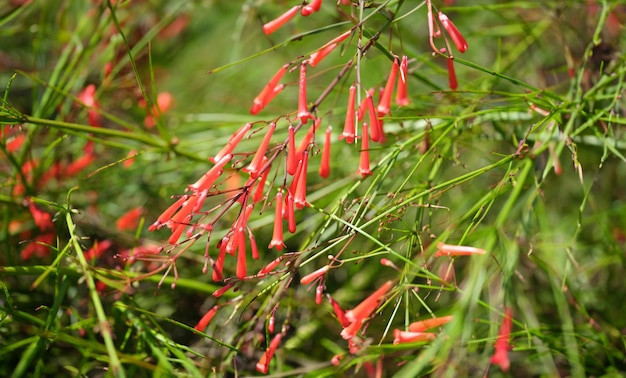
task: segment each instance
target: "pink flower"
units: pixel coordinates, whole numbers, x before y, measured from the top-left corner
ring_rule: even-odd
[[[458,29],[446,15],[440,11],[438,14],[438,17],[442,25],[446,31],[450,36],[455,46],[459,52],[463,53],[468,49],[468,45],[465,39]]]

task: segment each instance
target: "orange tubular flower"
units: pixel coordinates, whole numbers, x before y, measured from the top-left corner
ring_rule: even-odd
[[[382,132],[380,124],[380,120],[378,120],[376,109],[373,102],[373,97],[368,93],[367,98],[366,96],[365,102],[366,108],[369,114],[369,124],[371,132],[370,133],[370,139],[375,142],[381,142],[383,138],[382,137]]]
[[[327,265],[303,277],[300,281],[301,284],[305,285],[310,283],[314,281],[328,272],[329,268],[329,266]]]
[[[429,329],[441,326],[448,323],[452,320],[452,316],[445,316],[443,317],[428,319],[411,323],[408,328],[410,332],[422,332]]]
[[[297,14],[301,7],[301,5],[296,5],[275,19],[270,21],[263,25],[263,30],[266,35],[269,35],[273,33],[285,24],[290,20]]]
[[[204,331],[212,319],[215,315],[220,306],[216,305],[210,309],[206,312],[194,328],[195,329],[201,332],[205,332]]]
[[[397,57],[395,56],[391,71],[377,108],[378,114],[383,115],[383,116],[389,114],[390,110],[391,98],[394,88],[396,80],[398,74],[399,66]]]
[[[246,247],[244,231],[243,227],[241,227],[237,235],[239,239],[238,244],[238,252],[237,261],[236,274],[239,279],[243,279],[247,276],[246,259]]]
[[[325,135],[325,139],[322,151],[322,159],[319,170],[319,175],[323,178],[327,178],[330,173],[330,160],[331,138],[331,133],[332,127],[328,125]]]
[[[116,228],[121,231],[132,231],[136,229],[139,223],[139,220],[144,211],[142,207],[137,207],[130,210],[116,220]]]
[[[295,214],[294,205],[294,198],[290,190],[287,192],[286,201],[286,208],[285,213],[286,211],[286,217],[288,221],[288,231],[293,234],[296,230]]]
[[[282,199],[283,195],[281,190],[279,190],[275,197],[275,207],[276,205],[274,226],[273,237],[267,248],[271,248],[275,247],[279,251],[283,249],[284,245],[283,238],[282,210],[283,203]]]
[[[290,64],[286,64],[281,67],[274,75],[258,95],[254,99],[252,108],[250,109],[250,113],[254,115],[261,111],[275,96],[284,86],[280,87],[278,83],[282,78],[286,72]]]
[[[315,118],[313,125],[309,129],[307,133],[299,145],[296,151],[296,155],[297,159],[301,159],[304,151],[308,148],[312,141],[315,133],[321,123],[321,118]]]
[[[440,242],[437,245],[438,250],[435,254],[436,257],[441,256],[459,256],[482,255],[486,253],[484,249],[466,246],[461,246],[445,244]]]
[[[506,308],[505,313],[495,345],[495,352],[491,358],[491,363],[500,366],[501,370],[505,372],[509,370],[510,366],[510,361],[508,356],[508,352],[510,348],[509,340],[512,327],[512,319],[513,313],[511,308]]]
[[[263,172],[260,179],[257,182],[253,197],[253,202],[256,203],[263,199],[264,195],[265,184],[267,180],[268,176],[270,172],[270,167],[267,167]],[[268,159],[264,155],[262,165],[260,166],[265,167],[267,164]]]
[[[446,31],[450,36],[455,46],[459,52],[463,53],[468,49],[468,45],[465,39],[458,29],[446,15],[440,11],[438,14],[438,17],[442,25]]]
[[[269,370],[269,365],[274,354],[277,348],[281,341],[282,337],[282,333],[278,333],[280,334],[275,335],[266,351],[261,357],[259,361],[256,365],[257,371],[266,374]]]
[[[216,161],[215,165],[205,174],[202,177],[189,187],[193,191],[198,192],[206,189],[210,189],[211,187],[219,177],[222,173],[223,167],[231,160],[232,156],[231,154],[227,154]]]
[[[353,84],[349,89],[348,105],[347,108],[345,121],[344,126],[344,130],[342,134],[338,139],[345,139],[347,143],[352,144],[356,138],[355,131],[355,110],[356,92],[356,88]]]
[[[393,344],[408,343],[414,342],[431,341],[436,338],[436,334],[427,332],[412,332],[402,331],[398,329],[394,329],[394,339]]]
[[[408,60],[407,56],[403,56],[401,61],[400,68],[400,75],[398,79],[398,84],[395,101],[399,106],[405,106],[409,104],[409,101],[407,91],[408,67]]]
[[[258,178],[260,169],[263,167],[263,158],[264,158],[272,136],[276,128],[276,123],[272,122],[270,125],[262,142],[254,156],[249,166],[243,169],[245,172],[249,172],[252,178]]]
[[[330,294],[327,294],[327,297],[330,302],[334,312],[343,328],[350,326],[351,322],[350,322],[346,319],[344,310],[341,307],[338,302],[331,297]]]

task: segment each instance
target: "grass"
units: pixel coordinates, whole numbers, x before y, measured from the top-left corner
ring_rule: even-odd
[[[461,55],[449,41],[459,88],[450,90],[446,54],[434,54],[429,44],[427,2],[394,0],[348,6],[325,0],[320,11],[306,17],[298,16],[266,37],[261,26],[299,2],[75,2],[61,0],[48,2],[11,1],[0,6],[0,81],[5,89],[0,99],[0,205],[0,362],[1,376],[232,376],[260,374],[265,360],[270,376],[620,376],[626,372],[624,334],[625,199],[619,184],[625,180],[623,25],[624,6],[614,1],[531,2],[527,1],[432,2],[435,9],[445,12],[466,38],[470,49]],[[296,198],[298,180],[285,172],[289,152],[288,125],[295,126],[297,147],[313,122],[301,125],[296,116],[301,62],[332,38],[351,29],[355,32],[315,67],[307,66],[307,104],[322,121],[307,149],[306,206],[295,211],[295,232],[287,233],[288,221],[283,220],[285,249],[266,248],[274,238],[275,194],[293,185]],[[409,58],[407,106],[394,105],[384,119],[385,143],[369,142],[370,176],[356,173],[363,163],[362,139],[351,145],[341,140],[350,85],[357,83],[357,106],[370,88],[384,87],[395,55]],[[185,207],[163,218],[167,226],[149,233],[148,229],[170,205],[186,194],[194,202],[200,195],[191,185],[215,165],[210,161],[248,121],[252,125],[208,191],[205,204],[184,218]],[[244,169],[253,159],[271,122],[276,122],[263,171],[269,171],[260,202],[251,200],[257,184]],[[281,81],[287,87],[256,116],[248,113],[254,98],[280,66],[292,63]],[[398,335],[416,321],[452,315],[451,322],[431,330],[431,341],[399,342]],[[367,310],[360,330],[349,341],[340,336],[348,327],[332,304],[355,313]],[[328,125],[333,126],[329,177],[317,175]],[[441,256],[441,244],[476,247],[484,255]],[[214,279],[220,249],[232,248],[223,261],[222,279]],[[311,284],[299,280],[326,265],[329,270]],[[280,262],[267,274],[256,273],[276,258]],[[216,310],[208,324],[196,325],[211,308]],[[182,237],[167,242],[180,223]],[[379,296],[369,297],[389,282],[390,289]],[[251,260],[252,236],[260,256]],[[245,219],[246,204],[255,206]]]

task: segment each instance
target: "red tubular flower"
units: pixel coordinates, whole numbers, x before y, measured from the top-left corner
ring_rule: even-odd
[[[320,281],[320,282],[316,288],[316,298],[315,300],[317,305],[320,305],[322,302],[323,297],[322,297],[325,287],[322,281]]]
[[[401,61],[400,68],[400,75],[398,79],[398,84],[395,101],[399,106],[405,106],[409,104],[409,100],[407,90],[408,68],[408,60],[407,56],[403,56]]]
[[[436,338],[436,334],[428,332],[412,332],[402,331],[398,329],[394,329],[394,339],[393,344],[408,343],[414,342],[431,341]]]
[[[52,218],[50,214],[39,209],[32,202],[28,201],[29,210],[34,220],[35,224],[40,231],[46,231],[51,230],[55,227],[52,222]]]
[[[393,285],[393,281],[387,281],[378,289],[354,308],[346,312],[346,318],[351,324],[343,329],[341,333],[342,338],[349,339],[356,335],[363,323],[375,310],[378,306],[386,292],[390,290]]]
[[[273,237],[267,248],[271,248],[275,247],[278,251],[282,250],[284,246],[283,237],[282,209],[283,203],[282,199],[283,195],[281,190],[279,190],[275,197],[275,207],[276,205],[275,214]]]
[[[458,86],[458,84],[457,80],[452,56],[448,56],[447,61],[448,72],[449,78],[449,86],[452,90],[456,90]]]
[[[362,137],[361,150],[359,170],[359,174],[364,178],[372,174],[370,167],[369,146],[368,125],[364,121],[362,128]]]
[[[100,106],[96,99],[95,100],[96,86],[93,84],[88,84],[77,96],[78,100],[82,102],[84,106],[88,108],[88,121],[91,126],[99,126],[101,121],[101,117],[98,111]]]
[[[371,132],[370,133],[370,139],[375,142],[382,142],[383,138],[382,134],[381,125],[380,127],[381,122],[378,118],[377,112],[373,102],[373,97],[369,93],[366,97],[365,102],[366,108],[369,114],[369,124]]]
[[[229,241],[229,236],[227,235],[222,238],[218,244],[219,253],[217,259],[213,265],[212,279],[217,282],[223,280],[223,274],[222,274],[224,263],[226,252],[226,248]]]
[[[252,123],[247,123],[236,131],[230,138],[226,146],[224,146],[220,152],[214,157],[209,159],[211,162],[215,163],[221,160],[225,156],[231,154],[238,143],[242,140],[245,135],[252,127]]]
[[[458,29],[446,15],[440,11],[438,14],[438,17],[442,25],[446,31],[450,36],[455,46],[459,52],[463,53],[468,49],[468,45],[465,39]]]
[[[269,365],[274,354],[277,348],[281,341],[282,337],[282,333],[280,333],[275,335],[266,351],[261,357],[259,361],[256,365],[257,371],[266,374],[269,370]]]
[[[265,184],[267,180],[268,176],[270,172],[270,167],[266,167],[261,177],[257,182],[253,197],[253,202],[256,203],[263,199],[264,195]],[[262,167],[265,167],[267,163],[268,159],[264,156],[262,164]]]
[[[307,133],[299,145],[296,151],[296,155],[297,159],[301,158],[304,151],[308,148],[312,141],[315,133],[321,123],[321,118],[316,118],[313,125],[310,127]]]
[[[352,32],[352,29],[346,32],[327,43],[315,52],[311,54],[309,60],[309,64],[314,67],[320,62],[331,52],[338,46],[338,44],[345,40]]]
[[[343,132],[339,138],[340,139],[345,139],[347,143],[352,144],[356,138],[355,131],[355,110],[356,92],[356,88],[353,84],[349,89],[348,105],[347,108],[346,115]]]
[[[441,326],[448,323],[452,320],[452,316],[444,316],[442,317],[428,319],[411,323],[408,328],[410,332],[422,332],[429,329]]]
[[[353,309],[346,312],[346,318],[351,322],[355,322],[360,319],[364,319],[371,315],[371,314],[376,308],[383,297],[393,286],[393,281],[386,281],[383,285]]]
[[[327,265],[303,277],[300,281],[301,284],[305,285],[310,283],[314,281],[328,272],[329,268],[329,266]]]
[[[276,128],[276,123],[272,122],[269,127],[263,140],[261,144],[257,150],[251,162],[247,167],[243,169],[245,172],[249,172],[252,178],[258,178],[260,169],[263,167],[263,158],[264,158],[272,136]]]
[[[299,85],[298,106],[298,112],[297,116],[303,124],[307,124],[308,120],[314,118],[308,111],[308,107],[306,93],[306,69],[307,61],[302,61],[300,69]]]
[[[326,130],[324,143],[322,151],[322,158],[319,170],[319,175],[323,178],[327,178],[330,173],[330,160],[331,138],[331,133],[332,127],[328,126],[327,130]]]
[[[244,229],[240,227],[238,234],[239,241],[238,242],[238,252],[237,261],[236,274],[239,279],[243,279],[247,276],[246,261],[246,245],[245,240]]]
[[[250,113],[254,115],[261,111],[275,96],[284,86],[280,87],[278,83],[282,78],[286,72],[290,64],[286,64],[281,67],[274,75],[253,101],[253,105],[250,110]]]
[[[483,249],[466,246],[451,245],[438,242],[437,247],[438,251],[436,252],[434,256],[459,256],[482,255],[487,252]]]
[[[188,196],[183,196],[180,198],[163,212],[153,224],[149,227],[149,231],[153,231],[160,228],[173,216],[176,211],[178,211],[183,204],[188,198]]]
[[[350,326],[351,322],[346,319],[344,310],[341,307],[337,301],[335,300],[328,294],[327,297],[328,298],[330,302],[334,312],[343,328]]]
[[[88,166],[95,160],[95,156],[90,153],[86,153],[79,158],[73,161],[65,168],[64,173],[67,176],[73,176],[77,174],[83,170]]]
[[[193,184],[189,188],[195,192],[198,192],[206,189],[210,189],[211,187],[219,177],[222,173],[222,168],[228,163],[233,155],[229,154],[224,156],[217,160],[214,166],[198,180]]]
[[[250,241],[251,249],[251,254],[254,260],[258,260],[260,258],[258,248],[255,237],[250,229],[248,229],[248,236]]]
[[[137,207],[130,210],[116,220],[116,228],[121,231],[132,231],[136,229],[139,223],[140,218],[143,214],[144,210],[140,207]]]
[[[301,209],[305,206],[309,206],[306,200],[306,190],[308,162],[308,151],[304,150],[302,157],[302,165],[298,179],[294,197],[294,204],[297,209]]]
[[[296,230],[295,214],[294,205],[294,198],[290,190],[287,192],[286,201],[286,210],[285,210],[288,222],[288,231],[293,234]]]
[[[90,249],[85,252],[84,255],[85,259],[89,261],[97,259],[102,256],[105,252],[113,246],[113,241],[106,239],[101,241],[96,240]]]
[[[298,158],[296,157],[295,136],[295,129],[291,124],[288,129],[288,139],[287,162],[287,173],[292,176],[296,173],[298,166]]]
[[[509,340],[512,327],[512,319],[513,313],[511,308],[506,308],[504,317],[500,328],[499,335],[496,341],[494,354],[491,358],[491,363],[498,365],[504,373],[510,369],[510,361],[508,356],[508,352],[510,348]]]
[[[296,15],[300,9],[302,5],[296,5],[275,19],[270,21],[263,25],[263,30],[266,35],[269,35],[273,33],[281,27]]]
[[[389,114],[390,110],[391,98],[394,88],[396,80],[398,74],[399,66],[397,57],[395,56],[391,71],[377,107],[378,114],[383,116]]]
[[[197,331],[203,332],[206,328],[212,319],[215,315],[220,306],[216,305],[215,305],[204,314],[203,316],[195,326],[194,329],[199,330]]]
[[[319,11],[321,7],[322,1],[323,0],[311,0],[311,2],[307,5],[302,8],[301,15],[306,17],[315,12]]]
[[[234,280],[233,282],[231,282],[219,289],[214,292],[213,293],[212,295],[217,298],[221,297],[224,294],[232,288],[236,283]]]
[[[282,261],[283,260],[283,256],[281,256],[273,260],[260,270],[258,273],[259,276],[267,274],[274,270]]]

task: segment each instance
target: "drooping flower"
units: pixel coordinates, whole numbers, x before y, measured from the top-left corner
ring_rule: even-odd
[[[368,125],[364,121],[362,128],[361,155],[360,155],[359,174],[364,178],[372,174],[370,167],[369,146]]]
[[[285,24],[290,20],[297,14],[301,7],[301,5],[296,5],[291,8],[284,13],[273,20],[268,22],[263,25],[263,30],[266,35],[269,35],[273,33]]]
[[[288,231],[292,234],[296,232],[295,212],[294,207],[294,197],[289,189],[288,189],[285,201],[285,215],[287,219],[288,223]]]
[[[439,21],[440,21],[443,27],[450,36],[455,46],[459,52],[463,53],[468,49],[468,45],[465,39],[458,29],[454,24],[441,10],[438,14]]]
[[[513,313],[512,309],[507,307],[505,311],[505,315],[500,326],[499,334],[495,344],[495,351],[491,359],[491,363],[499,366],[501,370],[505,372],[509,370],[510,366],[510,361],[508,356],[508,352],[510,349],[509,339],[512,328],[512,319]]]
[[[283,198],[282,190],[279,190],[275,197],[275,216],[274,225],[273,236],[268,248],[275,248],[280,251],[284,247],[283,236],[282,209],[283,203],[282,196]]]
[[[453,58],[454,57],[450,56],[447,58],[447,62],[449,81],[449,86],[452,90],[456,90],[458,86],[458,84],[454,66]]]
[[[308,150],[304,150],[302,157],[302,167],[301,167],[297,185],[295,191],[294,200],[294,204],[296,208],[301,209],[305,206],[309,206],[306,200],[307,179],[308,161]]]
[[[298,167],[298,158],[295,153],[297,153],[295,143],[295,129],[291,124],[288,129],[288,135],[287,158],[287,165],[286,169],[288,174],[293,176],[296,172]]]
[[[100,106],[98,102],[95,97],[96,91],[96,86],[93,84],[88,84],[77,96],[78,100],[82,102],[84,106],[88,108],[88,121],[91,126],[100,126],[101,120],[101,115],[99,114],[99,110]]]
[[[319,170],[319,175],[323,178],[327,178],[330,173],[330,163],[331,141],[331,135],[332,127],[328,126],[325,134],[325,138],[322,151],[322,155],[321,162]]]
[[[282,333],[280,333],[275,335],[271,341],[269,346],[266,351],[261,357],[259,361],[256,365],[256,369],[260,372],[266,374],[269,370],[269,365],[274,354],[281,341],[282,337]]]
[[[478,255],[482,255],[487,252],[483,249],[467,246],[450,245],[439,242],[437,245],[437,251],[434,256],[463,256]]]
[[[400,106],[405,106],[409,104],[409,100],[407,91],[408,69],[408,59],[406,55],[402,57],[400,65],[400,74],[398,78],[398,83],[395,100],[396,104]]]
[[[374,104],[372,95],[368,93],[365,100],[365,107],[369,115],[370,139],[375,142],[381,142],[383,138],[382,135],[382,130],[380,126],[381,122],[378,118],[377,112]]]
[[[383,92],[380,99],[378,104],[377,109],[378,114],[383,116],[389,114],[390,110],[391,100],[395,84],[398,74],[399,66],[397,57],[394,57],[393,65],[391,70]]]
[[[298,104],[298,111],[297,116],[303,124],[307,123],[309,119],[314,119],[313,115],[309,112],[308,107],[306,91],[307,90],[306,81],[306,66],[308,62],[306,60],[301,63],[299,81]]]
[[[237,235],[238,239],[238,252],[237,259],[236,274],[239,279],[243,279],[247,276],[246,259],[246,247],[244,231],[243,227],[239,227]]]
[[[349,89],[348,103],[347,108],[346,115],[343,132],[339,138],[340,139],[345,139],[347,143],[352,144],[356,138],[355,127],[355,112],[356,90],[356,85],[351,85]]]

